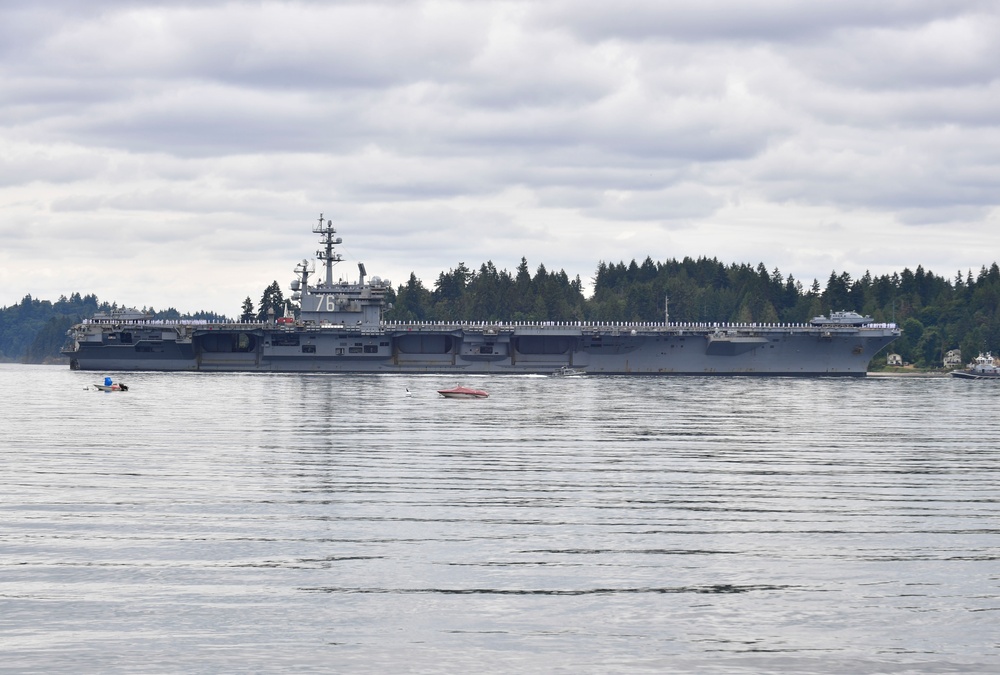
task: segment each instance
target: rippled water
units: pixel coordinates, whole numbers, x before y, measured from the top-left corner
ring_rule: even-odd
[[[1000,450],[996,428],[1000,383],[918,378],[819,379],[475,377],[463,381],[490,390],[489,400],[445,400],[434,392],[458,381],[448,376],[125,374],[130,392],[108,394],[85,390],[100,377],[57,367],[3,365],[0,376],[0,670],[64,672],[465,672],[474,671],[592,672],[1000,672]]]

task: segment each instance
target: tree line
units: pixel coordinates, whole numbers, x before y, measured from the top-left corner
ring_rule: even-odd
[[[393,293],[393,307],[385,318],[399,320],[443,320],[614,321],[647,322],[664,321],[668,308],[671,322],[803,323],[829,311],[852,310],[872,317],[874,321],[901,325],[904,336],[888,347],[906,361],[922,367],[941,367],[945,351],[960,348],[966,363],[981,351],[1000,351],[1000,269],[995,262],[976,273],[960,271],[950,280],[918,267],[875,277],[869,272],[856,279],[846,272],[831,272],[824,286],[816,279],[807,287],[791,275],[785,276],[776,268],[769,272],[764,264],[724,264],[712,257],[654,262],[649,256],[642,262],[598,263],[591,298],[585,298],[579,276],[571,280],[564,271],[550,272],[541,264],[532,276],[523,257],[515,273],[497,270],[491,261],[483,264],[476,273],[460,262],[456,268],[441,273],[431,290],[413,275]]]
[[[996,264],[946,278],[920,267],[878,276],[831,272],[824,286],[816,279],[809,286],[764,265],[724,264],[714,258],[655,261],[648,257],[642,262],[599,263],[593,281],[593,295],[587,298],[579,275],[571,279],[563,270],[553,273],[540,264],[532,274],[524,257],[515,271],[499,270],[489,261],[474,270],[463,263],[440,273],[430,289],[412,272],[407,282],[389,291],[386,319],[402,321],[466,320],[487,321],[612,321],[653,322],[665,320],[665,300],[669,298],[669,320],[691,322],[802,323],[833,310],[852,310],[872,317],[877,322],[898,323],[904,335],[888,348],[920,367],[940,367],[945,350],[960,348],[966,363],[982,351],[1000,352],[1000,269]],[[20,304],[0,310],[0,359],[38,362],[57,357],[68,327],[81,319],[117,306],[75,293],[54,303],[26,297]],[[299,309],[283,295],[277,280],[265,289],[256,306],[248,295],[238,315],[245,321],[266,320],[270,308],[279,316],[295,314]],[[183,318],[175,309],[149,312],[158,318]],[[184,318],[226,319],[223,315],[201,312]],[[884,359],[872,361],[876,368]]]

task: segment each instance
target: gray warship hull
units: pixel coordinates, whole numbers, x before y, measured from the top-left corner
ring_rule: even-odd
[[[384,323],[377,328],[353,329],[341,326],[250,324],[171,324],[143,321],[128,325],[94,322],[77,327],[72,345],[66,351],[73,369],[101,371],[167,371],[240,372],[548,374],[565,365],[596,375],[722,375],[864,376],[873,355],[900,335],[896,327],[780,325],[709,325],[663,324],[607,325]]]
[[[334,280],[333,267],[343,259],[335,248],[342,241],[332,223],[321,216],[312,231],[321,236],[316,258],[325,268],[325,278],[319,277],[307,259],[296,265],[291,300],[299,302],[294,317],[271,318],[261,323],[160,322],[137,310],[123,309],[101,314],[72,328],[66,353],[73,369],[102,371],[297,372],[326,373],[434,373],[549,374],[565,366],[596,375],[728,375],[864,376],[872,356],[901,334],[893,324],[873,325],[870,318],[851,312],[831,312],[830,317],[817,317],[809,324],[695,324],[670,322],[665,308],[663,323],[460,322],[402,323],[383,320],[391,283],[376,276],[368,279],[363,263],[359,263],[359,281]]]

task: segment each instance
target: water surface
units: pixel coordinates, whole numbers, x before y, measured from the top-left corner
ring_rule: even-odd
[[[108,394],[87,390],[104,376],[57,367],[1,365],[0,375],[0,670],[99,672],[498,672],[1000,672],[1000,451],[994,421],[1000,406],[1000,383],[931,378],[803,379],[766,378],[468,377],[460,381],[491,391],[486,400],[446,400],[435,391],[460,382],[455,376],[121,374],[130,391]]]

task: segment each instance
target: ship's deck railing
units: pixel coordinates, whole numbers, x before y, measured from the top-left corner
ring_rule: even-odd
[[[232,322],[219,321],[200,319],[129,319],[107,318],[93,318],[82,320],[82,324],[106,325],[110,324],[119,325],[162,326],[176,326],[222,324],[230,325]],[[256,325],[263,325],[264,321]]]
[[[731,330],[745,331],[750,330],[782,330],[799,329],[826,330],[842,328],[879,329],[897,329],[897,324],[873,322],[859,327],[848,325],[826,324],[819,327],[808,323],[674,322],[577,321],[382,321],[381,328],[392,330],[454,330],[511,331],[522,328],[535,329],[556,329],[579,328],[585,330],[630,330],[663,331],[694,330],[698,331]],[[198,319],[137,319],[129,320],[83,319],[83,324],[149,327],[196,326],[215,326],[233,328],[258,328],[269,327],[274,324],[266,321],[252,322],[234,322]],[[282,327],[293,328],[291,324],[278,324]],[[361,326],[365,330],[371,330],[371,326]]]
[[[461,329],[510,331],[518,328],[551,329],[573,328],[607,330],[647,330],[656,331],[699,330],[773,330],[806,329],[821,330],[840,328],[859,328],[855,326],[830,324],[822,326],[815,326],[809,323],[781,323],[753,322],[749,323],[729,322],[635,322],[613,321],[550,321],[544,322],[516,321],[383,321],[383,327],[391,329],[423,329],[434,330]],[[871,323],[860,327],[874,329],[896,329],[896,323]]]
[[[239,321],[235,322],[231,321],[198,319],[135,319],[125,320],[102,318],[82,319],[82,325],[101,325],[149,327],[161,327],[212,326],[242,328],[261,328],[271,326],[273,322],[265,321]],[[277,324],[282,327],[289,324]]]

